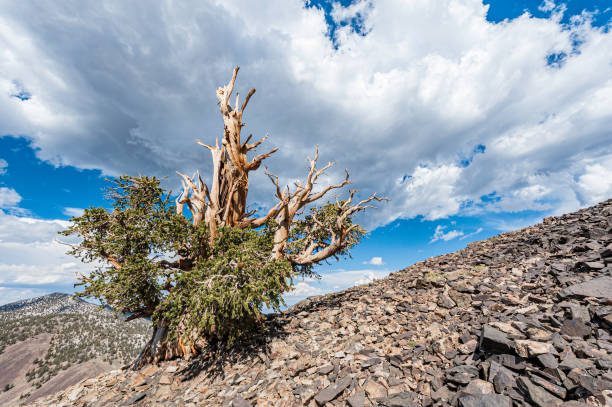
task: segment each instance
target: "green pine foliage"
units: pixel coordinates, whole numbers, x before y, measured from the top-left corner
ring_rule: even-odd
[[[158,180],[150,177],[135,177],[123,176],[110,181],[112,185],[107,192],[112,204],[112,211],[101,207],[86,209],[83,215],[72,219],[72,225],[66,230],[59,233],[66,235],[76,235],[82,239],[81,243],[68,252],[87,262],[101,261],[107,263],[109,267],[96,267],[89,276],[83,276],[79,285],[83,285],[84,289],[79,295],[83,297],[95,297],[118,312],[139,313],[150,317],[163,298],[163,288],[171,276],[171,272],[158,264],[155,260],[155,255],[167,253],[176,256],[194,232],[184,218],[176,214],[168,196],[164,196]]]
[[[177,274],[173,282],[175,288],[163,301],[153,320],[166,320],[174,335],[180,326],[194,337],[201,335],[206,337],[224,340],[229,344],[251,331],[262,317],[261,309],[264,305],[277,311],[283,303],[282,294],[291,289],[293,273],[290,262],[283,260],[269,260],[273,245],[273,234],[267,226],[261,230],[228,228],[221,229],[219,236],[211,247],[205,242],[207,256],[199,257],[191,270]]]

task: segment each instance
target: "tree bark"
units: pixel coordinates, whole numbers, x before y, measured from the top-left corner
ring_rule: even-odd
[[[167,325],[164,321],[160,321],[154,328],[150,339],[141,351],[130,367],[133,369],[139,369],[146,365],[158,363],[161,361],[173,359],[179,357],[186,359],[190,359],[198,353],[194,345],[186,345],[186,343],[179,334],[177,339],[171,341],[167,340],[168,334],[168,329]]]

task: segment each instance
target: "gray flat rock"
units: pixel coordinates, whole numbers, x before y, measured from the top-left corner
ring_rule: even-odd
[[[347,376],[335,383],[327,387],[322,390],[315,396],[315,400],[318,405],[323,405],[328,402],[334,399],[347,388],[350,384],[352,379],[350,376]]]
[[[365,403],[365,392],[361,389],[359,389],[351,396],[347,398],[347,402],[350,407],[363,407]]]
[[[605,276],[597,278],[578,284],[570,286],[561,291],[560,294],[563,297],[571,296],[592,297],[600,298],[612,301],[612,277]]]
[[[510,397],[504,395],[496,394],[482,394],[480,395],[470,395],[462,397],[459,400],[460,406],[465,407],[511,407],[512,403]]]

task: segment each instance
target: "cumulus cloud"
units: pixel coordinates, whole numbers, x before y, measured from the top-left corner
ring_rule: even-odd
[[[22,198],[14,189],[6,187],[0,187],[0,209],[9,209],[17,207]]]
[[[463,231],[455,230],[449,230],[448,232],[444,232],[447,226],[438,225],[435,230],[434,234],[431,239],[430,243],[440,240],[449,241],[456,238],[464,235]]]
[[[305,282],[302,281],[295,284],[294,289],[285,295],[287,297],[306,297],[310,296],[319,295],[324,292],[318,287],[314,287]]]
[[[367,264],[379,266],[386,264],[383,261],[382,257],[373,257],[369,260],[362,263],[365,264]]]
[[[253,85],[258,90],[245,115],[247,133],[272,135],[265,148],[275,145],[281,148],[266,164],[287,183],[306,173],[299,160],[312,152],[315,144],[321,145],[321,162],[337,159],[339,168],[329,173],[329,182],[340,178],[344,167],[350,168],[353,180],[363,195],[377,191],[393,199],[364,220],[369,227],[419,215],[434,220],[465,212],[538,210],[556,213],[581,207],[610,193],[608,189],[592,183],[611,170],[612,100],[612,31],[591,26],[588,12],[564,26],[559,21],[564,9],[547,0],[540,7],[553,13],[548,20],[525,15],[497,25],[486,21],[487,6],[476,0],[359,1],[348,7],[333,6],[335,21],[359,20],[360,33],[350,24],[338,27],[332,44],[323,12],[298,0],[275,0],[264,7],[246,0],[170,3],[80,1],[77,5],[45,1],[31,3],[3,2],[0,6],[0,42],[5,53],[0,61],[0,134],[22,134],[31,138],[39,156],[54,163],[101,169],[107,174],[136,173],[171,176],[169,183],[179,184],[173,171],[209,173],[210,155],[193,144],[194,137],[210,141],[223,132],[213,88],[227,82],[233,65],[242,66],[237,89],[243,94]],[[255,176],[250,201],[263,207],[271,204],[272,189],[262,174]],[[481,144],[487,150],[464,163],[463,158]],[[481,199],[494,193],[494,202]]]
[[[0,158],[0,175],[4,174],[6,173],[6,169],[8,166],[8,164],[6,160]]]
[[[584,199],[587,203],[595,203],[612,197],[612,156],[606,162],[586,165],[584,172],[578,179],[578,185],[582,192]]]
[[[377,270],[366,269],[364,270],[339,270],[322,275],[319,283],[326,287],[338,287],[334,289],[344,289],[356,285],[367,284],[376,279],[382,278],[388,275],[390,271],[377,269]]]
[[[553,10],[556,6],[554,1],[552,0],[544,0],[538,7],[538,9],[545,12],[549,12]]]
[[[352,287],[353,286],[367,284],[372,282],[376,279],[384,278],[389,274],[389,270],[374,270],[366,269],[364,270],[339,270],[323,274],[320,279],[306,278],[302,281],[296,282],[294,290],[285,295],[286,302],[289,306],[307,297],[317,295],[321,295]]]
[[[66,207],[65,209],[64,207],[63,213],[68,216],[75,217],[81,216],[84,212],[84,209],[80,208]]]
[[[75,273],[87,273],[90,268],[74,258],[65,254],[67,247],[55,241],[58,231],[64,229],[68,226],[67,222],[56,220],[43,220],[12,215],[0,211],[0,304],[10,302],[16,299],[38,295],[42,295],[55,291],[72,291],[75,280]]]

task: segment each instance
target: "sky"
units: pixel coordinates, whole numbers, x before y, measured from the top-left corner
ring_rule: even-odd
[[[286,296],[287,303],[372,281],[428,257],[459,250],[471,242],[536,223],[546,217],[573,211],[612,197],[612,3],[608,1],[404,0],[272,0],[262,3],[247,0],[201,1],[7,1],[0,3],[0,304],[53,292],[74,292],[75,272],[87,273],[90,267],[66,255],[56,233],[89,206],[109,206],[102,196],[106,178],[126,174],[164,177],[163,186],[177,191],[180,180],[174,172],[210,174],[210,153],[193,142],[196,137],[210,143],[223,132],[214,89],[228,82],[234,65],[241,66],[236,88],[243,96],[252,86],[258,90],[245,112],[246,132],[258,137],[271,134],[260,150],[280,147],[265,163],[284,185],[306,176],[306,159],[320,145],[320,162],[337,161],[320,186],[340,180],[346,167],[361,198],[376,192],[392,199],[357,217],[371,233],[353,252],[353,258],[320,266],[321,281],[296,279],[296,290]],[[250,207],[263,210],[274,204],[273,187],[262,172],[251,174]]]

